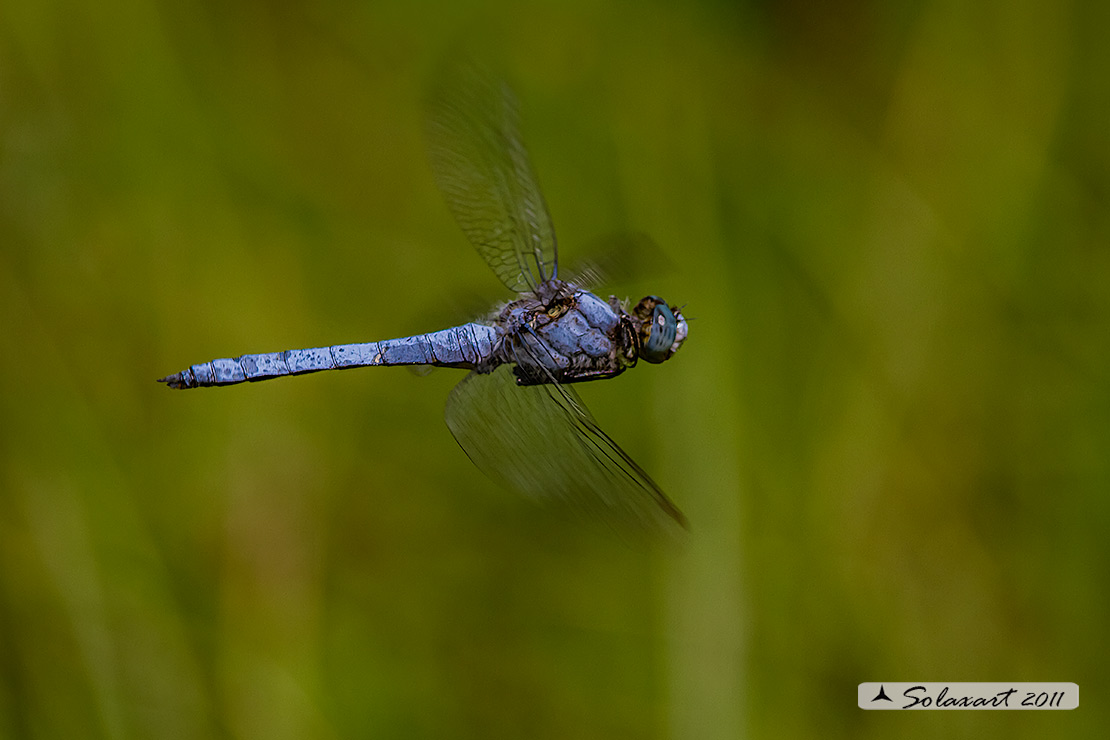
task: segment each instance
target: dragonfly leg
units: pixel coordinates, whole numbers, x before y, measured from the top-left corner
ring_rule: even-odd
[[[627,368],[623,365],[616,369],[603,369],[584,371],[573,375],[561,374],[557,377],[552,374],[544,368],[545,376],[538,380],[535,374],[528,371],[519,364],[513,367],[513,372],[517,379],[517,384],[523,386],[547,384],[565,384],[613,378],[621,374]]]

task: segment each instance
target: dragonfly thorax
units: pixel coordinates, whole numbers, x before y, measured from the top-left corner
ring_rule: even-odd
[[[576,382],[612,377],[623,371],[635,357],[635,334],[629,330],[629,316],[615,299],[605,302],[595,295],[567,283],[561,283],[551,299],[544,302],[532,294],[506,305],[496,321],[501,331],[500,360],[514,364],[518,382],[523,385]]]

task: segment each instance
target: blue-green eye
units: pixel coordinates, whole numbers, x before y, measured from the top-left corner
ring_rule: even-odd
[[[640,355],[648,362],[659,363],[669,358],[677,334],[678,322],[671,310],[665,303],[659,303],[654,308],[650,323],[645,323],[642,330],[642,344]]]
[[[651,363],[661,363],[674,355],[685,341],[688,331],[687,321],[678,307],[672,308],[660,297],[649,295],[642,299],[632,310],[632,316],[637,320],[639,339],[638,356]]]

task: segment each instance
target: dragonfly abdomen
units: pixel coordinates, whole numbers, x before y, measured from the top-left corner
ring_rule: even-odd
[[[219,359],[194,365],[187,369],[158,380],[175,389],[229,385],[321,371],[372,366],[405,365],[429,365],[470,369],[489,365],[492,360],[497,334],[493,327],[475,322],[431,333],[375,342],[338,345],[328,347],[292,350]]]

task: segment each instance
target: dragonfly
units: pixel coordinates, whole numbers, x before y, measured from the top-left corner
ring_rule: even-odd
[[[657,365],[671,358],[685,342],[689,327],[680,307],[651,294],[632,307],[611,295],[606,301],[594,294],[586,280],[561,280],[555,232],[529,156],[521,138],[519,109],[511,88],[501,79],[471,68],[448,79],[431,98],[426,119],[427,148],[436,182],[464,235],[514,297],[483,320],[418,335],[380,341],[238,356],[200,363],[158,380],[173,389],[222,386],[322,371],[373,366],[434,366],[469,370],[448,397],[444,420],[459,445],[482,472],[504,487],[539,501],[567,501],[575,511],[620,528],[650,533],[680,534],[688,526],[685,516],[653,479],[602,430],[574,388],[575,383],[614,378],[643,360]]]

